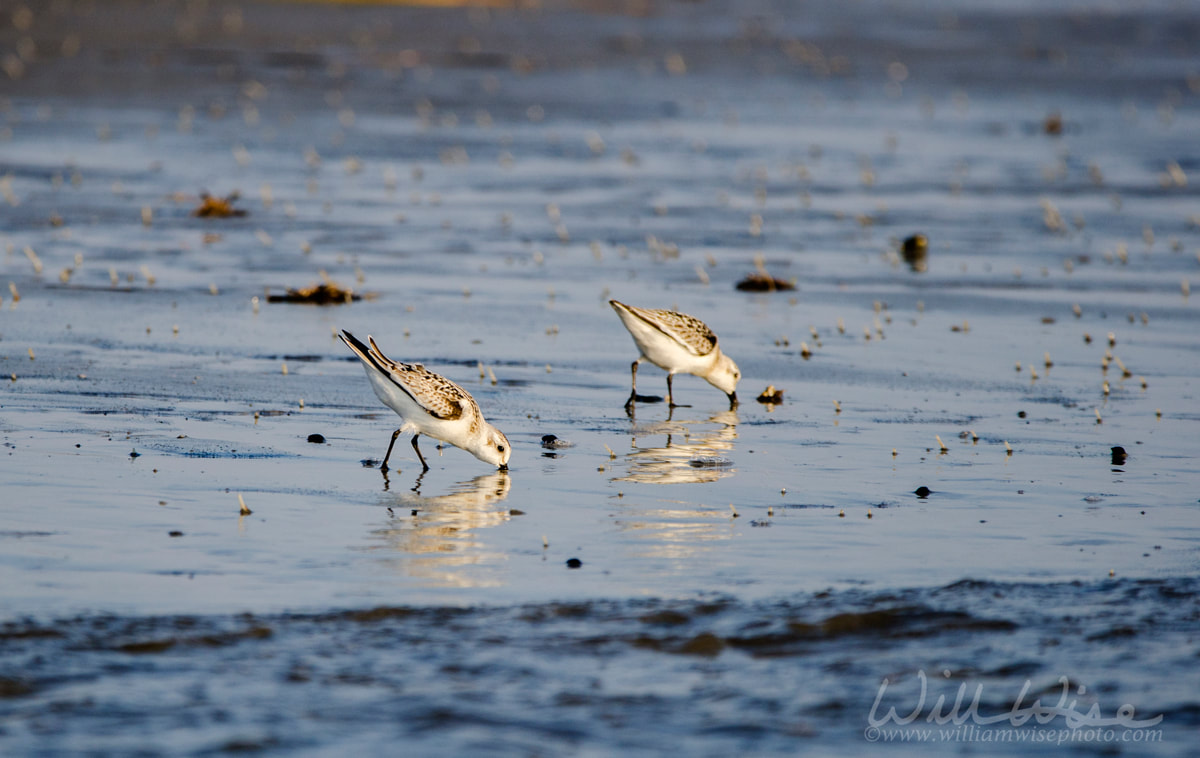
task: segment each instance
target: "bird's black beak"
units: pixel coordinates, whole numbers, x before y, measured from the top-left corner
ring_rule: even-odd
[[[506,473],[509,469],[509,468],[507,464],[502,464],[497,468],[501,471],[505,471]]]
[[[736,392],[729,392],[728,396],[730,403],[730,407],[731,409],[737,406],[738,402]]]

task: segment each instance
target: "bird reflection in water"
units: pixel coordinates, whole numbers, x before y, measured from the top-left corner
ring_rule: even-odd
[[[732,475],[736,472],[728,456],[737,437],[736,426],[739,419],[735,408],[712,416],[704,421],[668,421],[634,426],[633,450],[625,456],[629,466],[625,476],[617,477],[613,481],[665,484],[712,482]],[[666,434],[665,446],[640,447],[637,441],[639,436],[655,436]],[[693,428],[702,424],[713,424],[717,428],[697,433]]]
[[[405,574],[425,579],[438,586],[496,586],[502,584],[501,578],[489,567],[502,565],[506,557],[500,551],[488,549],[478,533],[482,529],[502,524],[511,518],[510,510],[502,505],[512,486],[507,471],[495,471],[452,485],[445,494],[427,496],[420,493],[420,477],[410,493],[385,494],[380,504],[388,506],[390,517],[386,525],[371,532],[371,550],[388,551],[384,560]]]
[[[737,411],[729,410],[712,416],[704,421],[668,421],[634,426],[633,449],[625,456],[628,472],[613,481],[649,484],[683,484],[716,481],[736,473],[728,456],[736,439]],[[731,538],[735,532],[729,510],[673,498],[646,503],[636,496],[623,499],[622,514],[617,523],[618,528],[637,540],[630,544],[633,558],[650,561],[666,574],[683,574],[693,571],[697,559],[713,560],[711,550],[716,544]],[[638,446],[638,438],[666,434],[666,443],[660,446]]]

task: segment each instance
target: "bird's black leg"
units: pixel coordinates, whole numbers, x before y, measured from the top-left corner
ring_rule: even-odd
[[[668,393],[667,398],[668,408],[673,409],[677,407],[692,407],[689,405],[676,405],[673,401],[673,388],[672,386],[674,374],[668,372],[667,379]]]
[[[388,461],[392,452],[395,443],[401,431],[400,429],[396,429],[393,434],[388,448],[380,468],[381,472],[386,473],[388,470]]]
[[[411,443],[419,458],[423,466],[423,471],[427,471],[430,468],[426,462],[418,446],[418,441],[419,433],[413,436]]]
[[[631,393],[625,405],[626,409],[630,408],[635,404],[637,396],[636,389],[636,376],[641,359],[640,357],[632,363],[631,368],[632,378],[631,389]]]

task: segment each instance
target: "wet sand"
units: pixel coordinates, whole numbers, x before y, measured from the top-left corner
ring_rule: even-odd
[[[426,751],[657,752],[674,743],[696,753],[859,753],[879,680],[913,682],[920,669],[1011,699],[1026,679],[1051,692],[1059,675],[1084,685],[1107,714],[1124,702],[1164,716],[1164,739],[1138,754],[1185,754],[1198,703],[1184,684],[1195,652],[1197,540],[1197,300],[1200,242],[1196,149],[1200,14],[1172,2],[1117,9],[935,3],[908,11],[885,4],[647,3],[516,11],[385,6],[63,2],[0,13],[6,58],[0,102],[0,348],[3,523],[0,550],[5,752],[130,751],[155,729],[154,751],[376,749],[399,736]],[[513,443],[512,471],[503,476],[461,451],[424,444],[430,472],[400,443],[386,478],[377,468],[396,423],[334,332],[343,327],[462,383]],[[738,409],[697,377],[676,377],[677,410],[649,402],[624,413],[634,346],[606,299],[681,310],[706,320],[743,371]],[[309,306],[267,301],[327,278],[366,297],[345,305]],[[240,218],[196,218],[201,195],[237,192]],[[760,266],[796,291],[747,293],[734,286]],[[213,704],[254,682],[261,699],[292,686],[281,706],[248,696],[231,712]],[[663,372],[642,366],[639,391],[665,395]],[[338,701],[345,729],[310,711],[316,700]],[[684,703],[720,717],[716,727],[680,715]],[[927,235],[926,255],[905,254],[905,238]],[[784,391],[781,405],[754,402],[769,384]],[[1113,743],[1082,740],[1072,750],[1101,753]],[[395,679],[428,655],[417,683]],[[184,692],[161,711],[154,693]],[[845,634],[831,618],[865,618]],[[545,433],[572,444],[545,450]]]

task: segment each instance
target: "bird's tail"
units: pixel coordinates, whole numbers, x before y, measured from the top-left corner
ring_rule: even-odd
[[[359,358],[365,361],[369,361],[369,357],[370,350],[367,345],[363,343],[347,330],[342,330],[339,335],[340,339],[353,351],[357,354]]]

